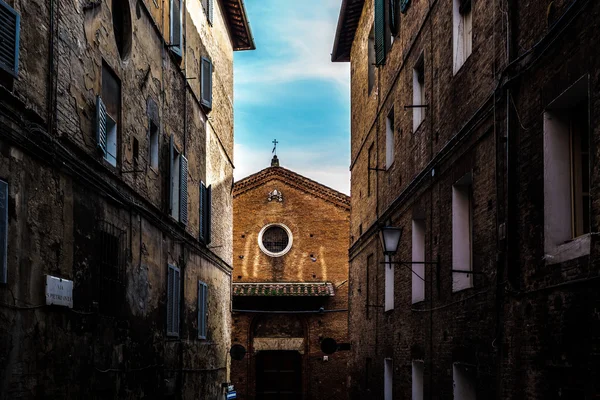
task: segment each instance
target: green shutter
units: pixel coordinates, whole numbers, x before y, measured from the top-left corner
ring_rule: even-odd
[[[173,137],[171,134],[169,142],[169,170],[168,193],[168,213],[172,215],[173,203],[173,192],[174,180],[173,182],[174,174],[174,148]]]
[[[208,311],[207,296],[207,284],[201,281],[198,281],[198,339],[207,339],[207,315]]]
[[[107,114],[106,107],[103,102],[99,94],[96,99],[96,134],[97,148],[101,151],[103,155],[106,155],[107,141],[107,134],[106,130]]]
[[[205,212],[206,225],[205,232],[205,241],[206,245],[211,244],[211,235],[212,213],[212,185],[209,185],[206,191],[206,199],[205,203],[206,207]]]
[[[180,157],[180,192],[179,194],[180,198],[179,202],[180,208],[179,214],[180,218],[180,222],[187,225],[188,221],[188,204],[187,206],[188,198],[188,189],[187,185],[188,171],[188,161],[186,157],[182,154]]]
[[[206,220],[205,216],[206,202],[206,185],[202,182],[200,183],[199,206],[199,240],[204,243],[206,238],[205,232]]]
[[[13,77],[18,78],[19,53],[20,29],[20,16],[15,10],[2,0],[0,0],[0,68],[11,74]]]
[[[202,56],[200,70],[201,74],[201,104],[209,110],[212,109],[212,70],[213,66],[211,60]]]
[[[384,65],[386,56],[386,44],[385,35],[386,31],[385,20],[385,0],[375,0],[375,45],[376,61],[376,65]]]

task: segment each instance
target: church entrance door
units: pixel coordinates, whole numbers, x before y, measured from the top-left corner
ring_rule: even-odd
[[[256,361],[256,368],[257,400],[302,400],[302,363],[301,354],[296,351],[261,351],[257,354]]]

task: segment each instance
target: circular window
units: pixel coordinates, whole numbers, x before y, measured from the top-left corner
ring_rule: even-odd
[[[272,257],[277,257],[285,255],[291,248],[292,244],[292,234],[288,227],[282,224],[271,224],[264,227],[261,231],[258,238],[259,246],[264,253]]]

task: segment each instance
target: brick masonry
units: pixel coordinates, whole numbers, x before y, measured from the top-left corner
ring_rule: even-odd
[[[221,2],[215,1],[214,23],[210,26],[198,0],[185,1],[183,58],[176,57],[169,48],[169,0],[117,1],[7,1],[21,16],[20,68],[17,80],[0,73],[0,178],[9,184],[8,284],[0,286],[0,397],[14,399],[45,398],[216,398],[222,395],[221,382],[228,382],[231,314],[233,139],[233,49]],[[95,236],[99,219],[111,223],[124,232],[125,295],[116,316],[100,313],[94,296]],[[116,169],[106,163],[95,149],[95,98],[100,93],[103,62],[113,70],[121,82],[122,104]],[[183,227],[168,215],[169,139],[172,135],[176,148],[188,156],[188,225]],[[167,263],[180,267],[182,283],[181,326],[178,338],[166,337]],[[44,285],[46,273],[74,281],[74,309],[45,306]],[[212,184],[212,242],[210,248],[198,241],[199,221],[199,182]],[[199,57],[208,55],[213,63],[213,110],[209,113],[199,105]],[[115,40],[111,7],[123,2],[130,27],[131,51],[120,55]],[[149,169],[149,120],[146,103],[152,99],[158,106],[160,129],[158,170]],[[198,340],[198,279],[208,284],[208,339]],[[139,159],[134,159],[134,141],[139,144]]]
[[[351,399],[383,398],[383,358],[394,359],[393,398],[411,398],[411,360],[424,360],[424,398],[452,399],[452,364],[458,362],[477,366],[477,398],[519,399],[596,398],[599,341],[597,241],[592,233],[591,255],[551,266],[544,259],[543,154],[543,111],[550,101],[586,73],[590,79],[590,119],[592,123],[591,218],[592,232],[598,232],[598,130],[594,123],[600,104],[595,92],[599,85],[597,44],[599,4],[583,1],[473,2],[473,52],[459,71],[452,74],[452,1],[412,1],[400,20],[400,31],[388,52],[385,65],[376,69],[376,84],[370,96],[368,92],[368,36],[373,23],[373,1],[365,1],[351,51],[351,232],[349,306],[350,335],[353,352],[349,363]],[[405,228],[397,260],[411,259],[411,219],[424,217],[426,260],[440,260],[440,268],[426,267],[426,300],[411,305],[411,270],[397,265],[395,269],[395,310],[383,313],[384,268],[377,226],[388,223]],[[473,207],[472,232],[474,288],[452,293],[452,185],[468,172],[472,174]],[[412,127],[412,84],[412,70],[422,53],[425,66],[425,120],[414,133]],[[393,106],[395,114],[395,162],[387,172],[369,171],[368,167],[385,168],[385,118]],[[512,65],[507,62],[507,17],[511,27],[509,33]],[[368,149],[373,146],[375,157],[368,166]]]
[[[350,201],[347,196],[281,167],[270,167],[240,181],[234,186],[234,283],[271,282],[275,287],[278,282],[308,283],[313,282],[330,282],[336,296],[302,296],[234,297],[234,309],[315,311],[322,307],[326,310],[347,310],[348,272],[347,252]],[[338,343],[347,343],[348,320],[346,311],[320,314],[258,314],[233,311],[232,342],[243,345],[249,352],[242,361],[232,360],[232,380],[241,399],[252,399],[256,393],[256,356],[258,349],[298,349],[302,355],[303,399],[344,399],[347,392],[347,351],[339,351],[329,356],[329,361],[324,361],[320,345],[321,340],[328,337],[334,338]],[[269,257],[258,246],[258,234],[264,226],[272,223],[283,223],[292,231],[293,245],[286,255],[279,257]],[[281,192],[284,201],[268,200],[269,194],[275,189]],[[296,338],[303,338],[300,350]]]

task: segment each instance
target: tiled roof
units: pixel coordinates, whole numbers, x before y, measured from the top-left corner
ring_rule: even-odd
[[[331,60],[334,62],[346,62],[350,61],[350,54],[355,35],[361,16],[364,4],[364,0],[342,0],[342,3],[340,11],[333,49],[331,56]]]
[[[242,50],[255,50],[255,45],[246,12],[243,0],[221,0],[224,11],[224,16],[229,28],[232,39],[233,50],[237,51]]]
[[[321,297],[334,296],[334,291],[333,284],[329,282],[294,283],[266,282],[260,283],[233,283],[233,296],[300,296]]]

